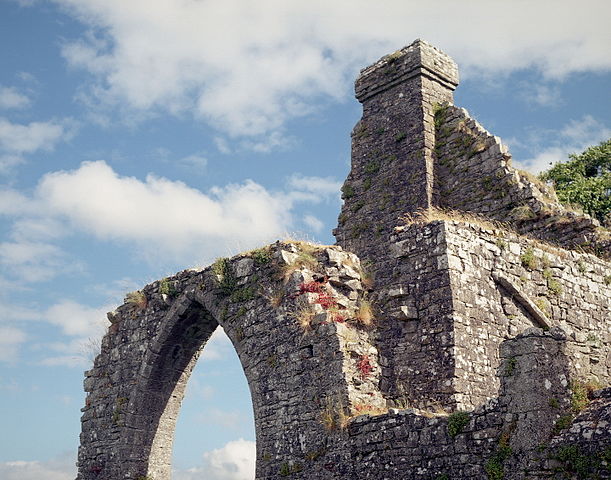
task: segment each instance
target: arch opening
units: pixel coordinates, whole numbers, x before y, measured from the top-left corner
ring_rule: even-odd
[[[255,476],[255,427],[253,407],[249,386],[241,363],[233,345],[223,329],[219,326],[207,343],[195,365],[187,386],[175,429],[172,462],[173,478],[224,478],[228,477],[252,480]]]

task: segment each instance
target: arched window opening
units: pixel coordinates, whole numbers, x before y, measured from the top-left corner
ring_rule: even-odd
[[[222,328],[218,327],[206,344],[194,368],[189,380],[176,425],[172,466],[174,480],[195,480],[207,478],[225,478],[233,480],[253,480],[255,475],[255,429],[251,396],[243,368],[230,340]]]

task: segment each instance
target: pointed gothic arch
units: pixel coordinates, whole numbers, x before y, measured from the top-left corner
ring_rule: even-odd
[[[326,408],[330,417],[339,416],[360,398],[371,404],[383,401],[375,391],[375,374],[365,382],[358,375],[357,360],[371,348],[366,330],[347,326],[337,315],[354,316],[364,295],[358,269],[346,265],[359,265],[356,257],[337,248],[310,247],[306,254],[296,245],[276,244],[260,256],[242,255],[201,270],[184,271],[171,278],[152,283],[129,297],[127,302],[109,315],[112,323],[94,367],[86,375],[87,404],[84,410],[79,459],[79,479],[152,478],[156,480],[170,478],[174,429],[188,380],[198,358],[215,329],[222,326],[235,348],[251,391],[257,444],[257,477],[262,476],[262,470],[280,469],[298,445],[301,450],[316,451],[325,448],[323,417]],[[299,325],[299,315],[308,316],[312,326]],[[373,370],[377,367],[377,358],[367,356]],[[346,340],[348,330],[353,330],[351,340]]]

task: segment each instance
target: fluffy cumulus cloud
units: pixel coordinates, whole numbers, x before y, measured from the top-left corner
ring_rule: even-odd
[[[204,453],[203,466],[181,471],[175,471],[172,476],[177,480],[196,480],[201,478],[205,478],[209,480],[252,480],[255,475],[255,466],[256,450],[254,442],[239,439],[228,443],[224,447]]]
[[[152,175],[143,179],[121,176],[103,161],[83,162],[76,170],[52,172],[43,177],[31,197],[9,189],[0,190],[0,214],[16,217],[10,231],[10,240],[3,243],[0,252],[0,265],[26,281],[48,280],[59,270],[81,268],[57,245],[70,231],[88,234],[99,239],[131,245],[141,255],[159,263],[163,259],[184,262],[208,262],[219,256],[230,255],[283,237],[293,226],[293,208],[297,202],[317,202],[338,199],[339,182],[329,178],[295,176],[290,178],[283,191],[270,191],[252,181],[212,188],[207,192],[202,192],[183,183]],[[320,222],[312,216],[305,223],[316,230],[320,228]]]
[[[33,122],[24,125],[13,123],[5,118],[0,118],[0,149],[9,152],[18,154],[31,153],[41,150],[51,150],[59,140],[66,136],[69,131],[65,122],[54,121],[44,122]]]
[[[566,160],[569,154],[580,153],[587,148],[611,137],[611,129],[590,115],[586,115],[580,119],[570,121],[561,129],[557,131],[542,131],[534,132],[532,140],[536,147],[538,139],[545,139],[546,147],[538,149],[533,157],[523,160],[517,159],[514,163],[518,166],[528,169],[534,173],[538,173],[549,168],[555,163]]]
[[[382,9],[378,3],[365,0],[290,2],[279,0],[262,0],[252,4],[234,0],[215,2],[204,0],[131,0],[127,6],[124,0],[54,0],[69,13],[90,27],[88,35],[66,41],[62,52],[71,65],[89,72],[94,78],[87,98],[98,105],[129,107],[132,111],[160,110],[175,113],[189,111],[230,135],[267,136],[268,141],[252,143],[263,151],[278,142],[278,133],[287,120],[310,113],[319,99],[342,99],[351,94],[351,80],[359,67],[420,36],[442,47],[460,63],[463,74],[482,73],[501,73],[534,66],[547,78],[561,78],[573,72],[610,70],[611,62],[607,49],[611,40],[606,21],[611,8],[606,0],[587,0],[578,4],[569,0],[554,0],[503,2],[445,0],[418,4],[397,0],[385,2]]]
[[[102,334],[107,323],[105,319],[107,308],[91,308],[69,300],[65,300],[52,306],[46,311],[45,316],[46,320],[50,323],[60,327],[64,334],[72,336],[93,337],[98,337]]]
[[[169,254],[190,251],[201,251],[203,256],[207,247],[218,251],[218,245],[232,245],[237,242],[247,246],[262,242],[285,231],[291,220],[287,209],[281,197],[275,196],[259,185],[251,181],[214,188],[207,194],[181,183],[152,175],[147,176],[144,181],[133,177],[120,177],[106,162],[85,162],[77,170],[47,174],[37,188],[37,198],[50,213],[66,219],[76,228],[102,239],[128,240],[155,251],[161,250]]]

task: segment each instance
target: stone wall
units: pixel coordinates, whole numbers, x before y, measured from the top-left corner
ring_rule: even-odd
[[[373,321],[364,311],[367,304],[358,258],[338,248],[296,244],[279,244],[217,263],[207,269],[186,271],[152,284],[129,296],[125,304],[109,314],[112,324],[93,369],[86,373],[85,388],[88,393],[82,424],[78,479],[150,478],[157,480],[170,478],[173,432],[184,389],[195,361],[214,329],[222,325],[236,348],[251,390],[257,434],[257,480],[289,476],[296,479],[385,478],[435,479],[439,478],[480,479],[491,466],[512,473],[511,478],[543,478],[557,466],[554,453],[568,442],[556,423],[571,410],[571,388],[574,334],[555,327],[548,332],[532,327],[511,339],[498,341],[497,368],[488,374],[488,381],[501,387],[468,413],[451,412],[469,405],[464,398],[476,398],[458,382],[450,382],[441,393],[454,393],[455,404],[436,396],[439,379],[468,378],[469,372],[457,370],[467,351],[461,349],[460,323],[447,332],[443,311],[431,310],[454,284],[453,235],[469,242],[487,235],[473,227],[447,222],[434,222],[428,225],[405,227],[394,247],[398,270],[419,267],[417,281],[402,292],[389,292],[389,301]],[[580,451],[591,456],[602,452],[610,426],[601,422],[594,430],[586,418],[607,418],[610,403],[602,396],[581,416],[579,432],[569,431],[583,444]],[[406,365],[421,370],[389,370],[387,351],[377,351],[375,332],[392,319],[411,325],[397,343],[404,343]],[[383,384],[400,377],[409,387],[401,398],[386,393]],[[428,263],[420,264],[424,250],[441,239],[436,252],[429,252]],[[444,327],[428,331],[436,317]],[[448,363],[436,362],[439,353],[445,351]],[[596,280],[596,265],[588,277]],[[538,473],[534,477],[523,476],[525,471]],[[440,294],[433,290],[439,281]]]
[[[438,207],[481,214],[491,219],[511,224],[520,233],[530,235],[568,248],[583,247],[607,257],[611,254],[610,233],[601,228],[598,221],[586,215],[566,208],[559,203],[553,189],[526,172],[511,167],[511,156],[506,146],[502,144],[500,139],[490,134],[463,109],[446,103],[437,105],[435,109],[435,179],[438,195],[434,203]]]
[[[452,409],[471,409],[498,395],[499,385],[495,373],[499,365],[498,349],[501,343],[531,327],[561,327],[570,335],[567,344],[572,378],[593,381],[603,385],[611,384],[611,326],[607,320],[611,307],[611,279],[607,262],[593,255],[563,250],[483,223],[479,225],[455,221],[434,221],[396,228],[391,240],[390,257],[395,259],[389,284],[373,293],[380,313],[380,323],[373,336],[382,354],[382,390],[387,398],[399,405],[404,402],[412,406],[431,408],[437,405]]]
[[[570,409],[571,400],[567,384],[567,372],[564,354],[565,335],[558,328],[547,332],[533,328],[501,345],[502,369],[498,369],[502,386],[500,395],[472,411],[451,414],[413,409],[391,409],[388,413],[374,416],[366,415],[354,417],[345,429],[327,431],[325,440],[315,456],[296,451],[281,465],[292,465],[291,470],[270,471],[264,480],[283,477],[282,472],[290,471],[286,476],[292,479],[407,479],[430,480],[459,479],[463,480],[571,478],[575,471],[574,463],[588,459],[581,478],[609,478],[609,423],[604,423],[611,413],[610,389],[597,393],[598,397],[578,415],[571,429],[558,432],[558,424]],[[567,448],[574,453],[572,463],[565,461]]]
[[[446,222],[447,251],[454,311],[456,378],[459,404],[472,408],[496,395],[498,386],[491,380],[498,366],[498,350],[500,343],[533,326],[548,328],[561,327],[568,335],[566,354],[572,379],[592,380],[602,385],[611,384],[611,325],[608,320],[611,309],[611,281],[608,263],[593,255],[558,249],[504,230],[493,229],[489,227]]]

